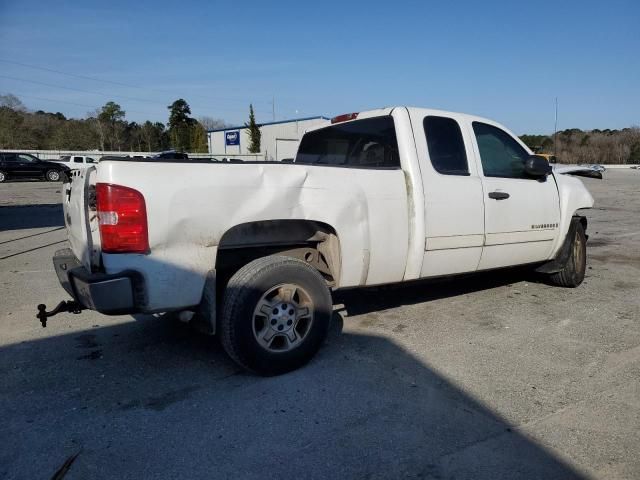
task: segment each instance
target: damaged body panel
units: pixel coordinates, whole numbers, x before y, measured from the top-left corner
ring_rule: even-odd
[[[591,178],[603,179],[602,173],[606,171],[604,166],[599,165],[595,164],[593,165],[563,166],[557,165],[556,164],[553,168],[554,173],[561,174],[566,174]]]
[[[340,287],[359,285],[364,276],[366,284],[384,283],[403,280],[408,242],[407,201],[404,176],[402,170],[360,170],[289,164],[262,164],[194,165],[185,171],[184,166],[165,163],[156,165],[114,162],[109,169],[99,172],[97,182],[124,184],[123,177],[136,179],[134,187],[144,195],[148,207],[150,253],[146,255],[120,254],[103,254],[103,262],[106,272],[116,272],[126,268],[139,271],[145,278],[149,291],[149,309],[153,311],[195,305],[200,302],[206,272],[215,265],[219,249],[265,244],[283,244],[313,241],[315,232],[308,232],[277,230],[278,238],[271,229],[261,241],[259,232],[261,223],[276,220],[298,220],[327,225],[335,234],[340,254],[330,253],[337,248],[324,247],[332,264],[341,268],[336,272]],[[180,183],[170,189],[158,188],[157,177],[181,177]],[[148,175],[149,168],[155,169],[154,175]],[[306,239],[300,233],[313,234]],[[179,305],[174,304],[176,298],[182,299]],[[365,252],[371,252],[367,263]]]

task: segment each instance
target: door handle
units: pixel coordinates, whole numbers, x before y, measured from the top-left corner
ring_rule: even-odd
[[[505,192],[495,191],[494,192],[490,192],[488,195],[489,198],[497,200],[502,200],[507,199],[511,196],[509,194]]]

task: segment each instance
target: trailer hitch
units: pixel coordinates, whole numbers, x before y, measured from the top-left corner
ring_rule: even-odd
[[[74,300],[68,301],[61,301],[54,309],[49,312],[46,311],[46,304],[41,304],[37,305],[38,313],[36,316],[40,321],[44,329],[47,325],[47,318],[54,316],[59,313],[65,312],[69,312],[75,314],[79,314],[85,307],[78,302]]]

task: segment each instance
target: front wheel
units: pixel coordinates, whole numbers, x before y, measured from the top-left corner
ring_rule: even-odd
[[[331,295],[324,279],[316,270],[301,260],[283,256],[270,256],[255,260],[240,269],[229,281],[225,290],[222,313],[219,325],[222,345],[231,358],[246,369],[261,375],[277,375],[299,368],[313,358],[327,336],[332,312]]]
[[[7,177],[6,178],[6,174],[2,171],[0,171],[0,183],[5,182]]]
[[[586,237],[584,229],[581,222],[574,220],[572,227],[569,231],[569,235],[572,235],[570,247],[570,254],[561,270],[550,275],[550,281],[554,284],[558,286],[573,288],[579,286],[584,280],[586,269]]]
[[[56,170],[48,170],[45,176],[47,180],[52,182],[59,181],[60,179],[60,173]]]

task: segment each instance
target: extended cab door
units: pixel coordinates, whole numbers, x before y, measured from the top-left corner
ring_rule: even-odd
[[[425,202],[425,250],[421,273],[421,277],[427,277],[475,271],[480,261],[484,237],[484,209],[482,183],[474,159],[472,140],[467,130],[463,128],[458,118],[441,113],[415,109],[411,111],[411,118],[423,185]]]
[[[560,218],[559,198],[556,184],[552,175],[541,180],[528,177],[524,171],[524,163],[530,154],[511,134],[496,125],[477,121],[473,121],[469,127],[473,133],[475,152],[481,166],[485,208],[485,245],[478,269],[487,269],[535,262],[548,259],[555,239],[557,235]]]

